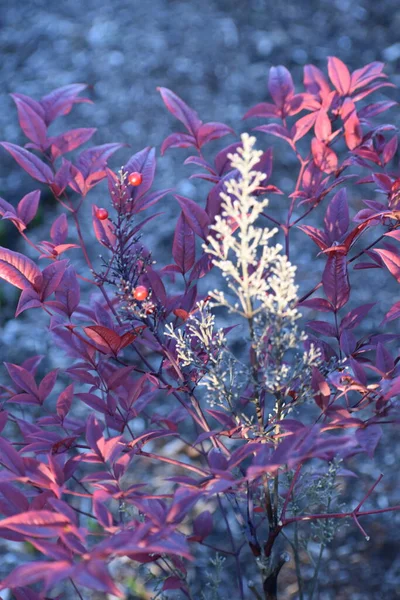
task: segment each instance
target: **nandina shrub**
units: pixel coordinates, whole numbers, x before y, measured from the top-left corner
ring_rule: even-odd
[[[49,238],[38,242],[27,232],[40,203],[41,188],[24,196],[16,207],[0,199],[1,216],[11,221],[39,260],[5,248],[0,248],[0,277],[22,291],[15,313],[45,311],[52,341],[61,347],[69,361],[68,368],[40,371],[41,356],[23,357],[20,364],[5,363],[7,380],[1,387],[0,488],[1,538],[33,546],[35,559],[16,567],[0,584],[18,599],[83,598],[88,589],[126,598],[128,583],[139,577],[141,563],[153,574],[152,597],[220,598],[232,593],[239,598],[276,599],[278,576],[291,548],[296,565],[300,598],[315,598],[323,549],[346,518],[367,538],[363,517],[400,508],[368,509],[365,504],[379,483],[365,481],[365,490],[347,510],[339,504],[337,482],[355,475],[346,463],[356,455],[372,458],[386,423],[398,422],[399,358],[389,349],[400,337],[384,329],[400,317],[399,301],[367,332],[363,324],[372,304],[354,305],[354,269],[379,269],[400,283],[400,172],[392,164],[397,148],[397,131],[392,124],[374,124],[375,117],[396,105],[393,101],[363,102],[371,93],[388,84],[381,63],[372,63],[351,73],[338,58],[328,58],[328,78],[312,64],[304,67],[304,92],[296,94],[290,73],[282,66],[270,69],[268,88],[272,101],[253,106],[244,117],[274,121],[254,129],[285,140],[299,163],[288,198],[272,181],[272,150],[246,134],[213,156],[211,141],[236,133],[223,123],[204,123],[173,91],[159,89],[166,107],[187,129],[170,135],[162,144],[161,153],[172,148],[190,149],[185,163],[202,168],[198,176],[212,184],[204,206],[168,190],[152,190],[156,162],[154,149],[146,148],[134,154],[116,174],[106,162],[122,144],[94,145],[70,161],[64,156],[91,139],[94,129],[75,129],[53,137],[48,130],[55,119],[70,112],[74,104],[90,101],[79,96],[85,85],[68,85],[37,100],[13,93],[22,130],[30,141],[23,148],[5,141],[1,145],[33,179],[48,187],[64,211],[49,226]],[[142,239],[148,223],[160,216],[140,214],[167,197],[176,199],[181,209],[171,241],[172,260],[160,270]],[[291,246],[295,227],[318,246],[309,270],[314,284],[300,299],[295,281],[296,254]],[[106,255],[100,260],[88,245],[80,211],[90,190],[106,179],[111,198],[107,207],[92,204],[93,230]],[[303,582],[300,546],[312,538],[322,547],[312,580]],[[351,186],[365,189],[364,208],[354,214],[349,198]],[[195,566],[208,555],[214,568],[209,579]],[[213,307],[228,316],[229,327],[217,328]],[[87,264],[87,273],[74,270],[75,253],[81,252]],[[269,214],[266,195],[279,198],[279,210]],[[220,286],[204,295],[211,269]],[[234,592],[226,589],[230,571],[235,572]],[[323,223],[317,228],[318,206],[324,206]],[[242,340],[233,353],[231,340]]]

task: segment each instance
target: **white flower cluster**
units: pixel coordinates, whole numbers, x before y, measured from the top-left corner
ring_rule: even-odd
[[[175,340],[178,359],[182,367],[192,365],[202,372],[202,383],[206,388],[209,403],[226,408],[235,416],[235,406],[244,388],[249,385],[253,387],[259,422],[263,421],[259,397],[262,390],[278,399],[280,417],[289,411],[289,405],[285,408],[284,398],[291,387],[296,386],[296,396],[300,401],[306,397],[310,378],[310,367],[319,364],[319,353],[312,345],[308,352],[298,351],[307,336],[297,328],[297,321],[300,315],[296,307],[298,289],[294,281],[296,269],[282,252],[282,245],[269,246],[269,241],[277,231],[256,226],[256,222],[268,203],[268,199],[259,199],[255,194],[266,175],[254,169],[263,153],[254,149],[255,138],[243,133],[242,144],[234,155],[228,155],[233,168],[238,171],[238,177],[226,182],[226,193],[221,193],[223,211],[216,218],[204,249],[212,258],[213,264],[220,269],[234,298],[232,302],[220,289],[209,293],[213,301],[205,306],[203,302],[198,305],[198,311],[187,320],[184,331],[167,326],[167,335]],[[214,317],[209,311],[210,306],[226,306],[230,312],[243,316],[248,322],[254,360],[252,366],[245,365],[228,350],[222,330],[214,332]],[[199,358],[199,345],[209,357],[205,365]]]
[[[166,335],[175,340],[177,356],[180,364],[183,367],[187,366],[204,367],[204,363],[199,358],[199,351],[203,351],[207,353],[208,359],[212,363],[217,361],[219,351],[225,344],[225,336],[222,330],[214,331],[215,316],[210,311],[208,306],[203,300],[197,303],[195,312],[189,316],[186,322],[184,332],[180,329],[175,330],[172,324],[166,324]]]
[[[214,257],[213,262],[222,272],[238,301],[232,304],[227,300],[222,292],[215,290],[209,294],[215,301],[215,305],[222,305],[248,319],[263,311],[273,313],[278,317],[289,317],[294,320],[300,317],[294,305],[297,298],[297,288],[294,284],[295,268],[281,252],[282,245],[269,246],[269,241],[277,232],[276,228],[271,230],[254,225],[268,203],[268,199],[258,199],[254,194],[266,176],[252,168],[260,161],[262,152],[254,149],[255,138],[243,133],[242,138],[243,147],[239,147],[236,154],[227,156],[231,161],[232,167],[238,170],[240,176],[238,180],[232,179],[226,183],[227,193],[221,193],[222,202],[222,214],[217,216],[211,228],[215,232],[207,238],[208,244],[204,246],[205,251]]]

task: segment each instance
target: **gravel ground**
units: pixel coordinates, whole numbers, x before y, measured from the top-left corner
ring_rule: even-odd
[[[398,0],[365,1],[355,0],[279,0],[185,0],[114,0],[108,3],[95,0],[56,2],[26,0],[20,3],[0,0],[0,83],[0,121],[1,139],[23,145],[26,141],[19,131],[13,102],[7,94],[18,92],[38,98],[56,87],[75,82],[84,82],[90,85],[89,95],[96,104],[77,106],[68,118],[69,127],[91,126],[99,128],[93,143],[128,142],[133,153],[148,145],[159,147],[163,139],[177,127],[177,122],[167,113],[156,90],[157,86],[169,87],[197,110],[204,121],[222,120],[239,132],[246,129],[240,118],[250,106],[266,99],[266,78],[270,65],[283,64],[291,70],[296,84],[302,81],[302,66],[310,62],[325,70],[327,55],[338,55],[352,70],[376,59],[387,62],[386,72],[394,83],[400,86],[400,6]],[[370,525],[375,532],[369,545],[347,528],[330,556],[322,580],[321,600],[391,599],[400,596],[400,562],[395,524],[399,518],[389,516]],[[8,321],[15,299],[9,286],[2,286],[0,325],[1,356],[12,360],[21,352],[37,353],[45,350],[39,341],[40,321]],[[186,151],[176,150],[159,159],[155,188],[175,187],[179,193],[201,201],[208,187],[186,180],[192,169],[182,166]],[[33,185],[5,152],[1,151],[0,174],[0,196],[15,204]],[[391,452],[389,457],[382,451],[366,475],[370,480],[384,468],[386,484],[382,486],[383,502],[396,503],[396,463],[400,457],[399,444],[394,430],[390,436]],[[147,238],[149,247],[156,247],[161,258],[162,249],[170,245],[173,220],[178,208],[170,196],[161,203],[165,214],[162,228],[155,226]],[[292,156],[281,155],[279,168],[273,183],[287,188],[291,181]],[[45,202],[43,223],[35,235],[43,239],[56,208]],[[390,307],[393,287],[382,286],[377,300]],[[3,245],[18,244],[11,227],[0,230]],[[128,158],[130,149],[123,149],[111,160],[111,165],[116,168]],[[314,248],[301,246],[300,266],[309,264]],[[289,566],[285,599],[296,599]],[[101,205],[103,191],[100,185],[89,198]],[[30,336],[26,335],[26,323],[30,326]],[[305,274],[300,283],[307,286]]]

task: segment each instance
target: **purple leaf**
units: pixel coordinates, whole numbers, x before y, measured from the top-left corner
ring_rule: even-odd
[[[331,91],[329,85],[329,84],[321,70],[313,65],[304,65],[304,78],[303,80],[306,91],[322,100],[328,97]]]
[[[254,131],[260,131],[283,139],[290,144],[291,147],[293,147],[293,142],[291,138],[291,135],[287,128],[277,124],[267,124],[269,125],[264,125],[254,128]]]
[[[326,336],[332,337],[336,337],[336,331],[335,327],[329,324],[324,321],[309,321],[307,324],[308,327]]]
[[[49,142],[51,146],[51,152],[53,159],[55,159],[66,153],[71,151],[79,147],[91,139],[91,138],[97,130],[96,128],[80,128],[71,130],[57,136],[49,138]]]
[[[95,146],[81,152],[76,163],[76,166],[83,176],[85,180],[92,176],[92,180],[95,176],[99,180],[106,176],[105,168],[107,160],[119,149],[124,146],[124,144],[118,143],[111,143],[98,146]]]
[[[208,233],[208,227],[210,223],[209,217],[203,208],[202,208],[192,200],[188,198],[175,194],[175,197],[180,205],[182,210],[189,225],[198,236],[205,240]]]
[[[363,428],[358,428],[355,435],[357,441],[370,458],[373,458],[374,452],[377,446],[382,435],[382,428],[377,424],[373,424]]]
[[[243,120],[254,117],[269,118],[276,118],[280,117],[280,112],[277,106],[273,104],[264,102],[256,105],[247,111],[243,117]]]
[[[32,153],[14,144],[3,142],[0,143],[13,157],[20,166],[32,177],[37,180],[44,183],[52,183],[54,178],[53,174],[50,168]]]
[[[180,268],[183,275],[191,269],[195,261],[195,237],[193,229],[188,224],[183,212],[182,212],[179,218],[175,229],[173,242],[172,253],[175,262]]]
[[[328,205],[324,220],[325,230],[331,244],[332,243],[341,239],[347,231],[349,226],[349,210],[347,198],[347,193],[345,188],[341,188],[334,196]]]
[[[62,213],[54,222],[51,228],[50,232],[50,236],[55,245],[59,245],[65,243],[68,233],[68,223],[66,214]]]
[[[219,139],[227,135],[235,133],[233,129],[222,123],[216,122],[210,122],[201,125],[198,131],[197,136],[199,146],[201,147],[212,140]]]
[[[283,111],[285,103],[294,95],[294,87],[292,78],[290,72],[283,66],[278,66],[270,68],[268,83],[268,89],[270,94],[273,99],[276,106],[282,111]]]
[[[22,130],[28,139],[29,139],[40,148],[44,149],[49,145],[46,144],[47,130],[44,120],[33,107],[17,94],[11,94],[17,108],[19,123]]]
[[[42,274],[43,278],[43,283],[41,289],[41,299],[44,300],[48,298],[52,293],[56,291],[61,281],[69,262],[66,258],[65,260],[56,261],[51,264],[43,270]]]
[[[35,216],[39,205],[40,195],[40,190],[36,190],[27,194],[22,198],[18,204],[17,209],[17,213],[19,218],[23,221],[25,225],[29,224]]]
[[[129,173],[134,172],[139,172],[142,176],[142,181],[140,185],[132,188],[131,193],[131,197],[134,204],[151,188],[154,178],[156,165],[155,154],[155,148],[147,147],[131,157],[124,167],[124,170]]]
[[[32,288],[23,289],[19,299],[15,314],[15,317],[17,317],[23,312],[31,308],[38,308],[42,306],[42,303],[40,299],[40,295]]]
[[[71,316],[78,306],[80,299],[80,288],[74,268],[70,265],[65,271],[58,287],[55,292],[56,300],[64,305],[67,315]]]
[[[77,97],[80,92],[87,88],[87,85],[83,84],[71,84],[56,89],[43,97],[40,102],[45,114],[45,121],[48,126],[53,120],[59,116],[66,115],[70,112],[75,103],[92,103],[89,99]]]
[[[190,134],[182,133],[173,133],[168,136],[163,142],[161,146],[161,155],[164,155],[167,149],[172,148],[187,148],[192,146],[196,148],[196,140],[194,136]]]
[[[181,121],[192,136],[197,139],[197,133],[202,123],[195,111],[188,106],[185,102],[169,89],[162,87],[158,87],[157,89],[160,93],[165,104],[170,113],[174,115],[177,119]]]
[[[350,295],[350,287],[347,269],[347,260],[345,254],[333,253],[329,255],[322,277],[323,287],[325,294],[336,310],[338,310],[346,304]]]

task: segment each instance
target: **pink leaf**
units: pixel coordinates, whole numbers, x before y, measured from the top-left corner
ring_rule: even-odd
[[[382,249],[375,249],[372,251],[380,256],[390,273],[394,276],[396,280],[400,283],[400,256],[388,250]]]
[[[332,131],[331,121],[330,120],[327,111],[321,108],[317,113],[317,117],[315,123],[315,134],[318,140],[323,141],[328,140],[331,135]]]
[[[336,57],[328,57],[328,72],[331,82],[342,97],[348,94],[350,90],[351,78],[350,73],[347,67],[341,60]]]
[[[349,149],[353,150],[361,144],[362,140],[362,132],[359,119],[356,110],[354,102],[350,99],[346,98],[343,104],[341,114],[342,119],[344,124],[345,136],[346,143]]]
[[[5,280],[20,289],[32,288],[40,289],[43,278],[40,270],[32,260],[22,254],[0,247],[0,278]]]
[[[314,112],[306,115],[297,120],[293,126],[290,133],[293,141],[295,143],[307,134],[314,125],[317,117],[318,113]]]
[[[315,164],[320,169],[324,172],[329,174],[336,170],[338,165],[338,160],[337,156],[333,150],[328,146],[324,143],[316,138],[313,138],[312,143],[312,152]]]

